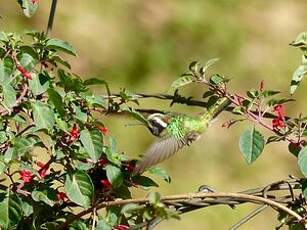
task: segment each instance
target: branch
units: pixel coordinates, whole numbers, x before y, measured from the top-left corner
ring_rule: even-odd
[[[284,212],[291,216],[299,222],[303,222],[303,217],[284,205],[289,203],[288,199],[292,199],[291,195],[284,196],[279,199],[272,195],[266,194],[270,191],[276,191],[287,190],[292,191],[292,189],[301,189],[299,179],[291,179],[293,180],[275,182],[269,185],[260,188],[252,189],[237,193],[214,192],[206,193],[201,193],[201,192],[167,196],[161,197],[160,201],[169,207],[173,206],[181,214],[197,209],[221,204],[230,205],[238,205],[244,203],[249,203],[260,204],[272,207],[273,209]],[[66,229],[74,220],[79,219],[93,211],[93,209],[99,210],[108,207],[116,206],[118,207],[133,203],[136,204],[145,204],[149,203],[149,198],[142,198],[140,199],[134,199],[118,200],[103,202],[95,206],[81,212],[77,214],[72,218],[66,221],[59,229]],[[146,226],[149,223],[144,223],[139,226],[137,228]],[[252,217],[248,217],[249,221]],[[157,221],[162,221],[162,219]],[[137,229],[133,227],[132,229]]]

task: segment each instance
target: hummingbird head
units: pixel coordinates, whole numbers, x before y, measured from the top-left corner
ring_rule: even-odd
[[[165,115],[160,113],[154,113],[147,117],[148,123],[148,127],[152,134],[156,136],[160,136],[160,135],[163,131],[168,125],[167,119]]]

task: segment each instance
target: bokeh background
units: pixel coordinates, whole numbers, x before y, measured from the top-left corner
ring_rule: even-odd
[[[166,92],[172,81],[185,72],[189,63],[195,59],[205,63],[209,58],[217,57],[222,58],[211,71],[223,74],[232,79],[230,85],[231,90],[243,92],[251,88],[257,88],[261,80],[265,80],[265,87],[282,90],[287,96],[289,83],[293,71],[300,63],[300,52],[288,45],[300,32],[307,30],[307,0],[253,0],[249,1],[239,0],[111,0],[66,0],[59,1],[52,36],[69,41],[78,51],[78,57],[74,58],[69,57],[74,72],[85,77],[98,77],[108,81],[114,93],[124,86],[134,92],[155,93]],[[172,181],[170,185],[161,181],[159,190],[163,194],[176,194],[194,191],[202,184],[207,184],[219,191],[238,191],[262,185],[285,178],[290,174],[299,176],[295,157],[288,153],[286,144],[278,143],[267,146],[263,155],[252,166],[247,166],[240,154],[238,144],[240,133],[252,124],[242,123],[230,129],[220,128],[223,122],[230,118],[230,114],[223,114],[203,136],[201,140],[182,151],[176,156],[162,164],[172,177]],[[245,204],[232,211],[229,207],[214,207],[184,215],[181,221],[172,220],[163,223],[155,229],[161,230],[172,229],[226,229],[246,214],[254,206]],[[143,127],[125,125],[135,122],[127,117],[116,116],[103,118],[111,133],[118,141],[119,151],[125,151],[127,155],[134,157],[143,152],[154,139]],[[0,4],[0,30],[22,32],[28,30],[45,30],[51,1],[41,0],[38,11],[32,19],[24,17],[15,0],[6,1],[2,0]],[[240,229],[273,229],[276,224],[276,213],[268,210]],[[202,109],[176,105],[170,108],[167,102],[147,99],[142,101],[139,107],[174,110],[192,114],[199,113]],[[306,111],[306,99],[307,81],[297,92],[295,96],[299,100],[286,106],[287,114],[294,116]],[[184,90],[185,94],[198,98],[204,90],[193,86]],[[103,89],[95,88],[96,93],[105,93]]]

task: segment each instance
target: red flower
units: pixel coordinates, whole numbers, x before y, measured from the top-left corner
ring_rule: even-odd
[[[24,77],[27,79],[32,80],[32,77],[30,73],[22,66],[18,64],[17,63],[16,67],[23,76]]]
[[[57,199],[57,201],[63,201],[64,202],[68,200],[68,198],[66,194],[67,193],[62,192],[58,192],[56,195]]]
[[[116,226],[114,230],[129,230],[129,226],[121,224],[120,224]]]
[[[108,179],[104,179],[99,182],[106,188],[109,189],[113,186],[112,185]]]
[[[39,168],[38,172],[41,178],[45,178],[44,177],[49,174],[48,169],[49,168],[48,165],[45,164],[37,160],[36,163],[40,168]]]
[[[24,183],[28,183],[32,182],[34,176],[32,172],[29,170],[21,170],[19,173],[21,181],[22,179]]]
[[[107,135],[109,131],[107,127],[99,127],[99,129],[103,135]]]
[[[274,129],[278,129],[286,127],[286,125],[284,121],[283,120],[283,119],[278,118],[274,118],[272,121],[273,130]]]
[[[32,4],[35,4],[39,2],[39,0],[32,0]]]
[[[72,130],[70,132],[71,139],[74,140],[78,139],[80,135],[80,132],[76,124],[74,124]]]
[[[284,105],[280,104],[279,104],[275,106],[274,107],[274,111],[277,115],[278,117],[284,119],[285,114],[285,110]]]

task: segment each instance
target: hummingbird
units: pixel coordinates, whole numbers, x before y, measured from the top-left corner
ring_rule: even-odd
[[[134,170],[134,174],[141,174],[148,168],[157,164],[165,160],[175,154],[179,150],[185,146],[190,146],[194,141],[198,140],[203,132],[206,131],[216,116],[220,114],[231,102],[227,97],[220,98],[203,113],[197,116],[191,116],[180,113],[168,112],[164,114],[162,113],[153,113],[147,117],[147,126],[151,133],[158,138],[147,150],[144,154],[140,162],[136,166]]]

